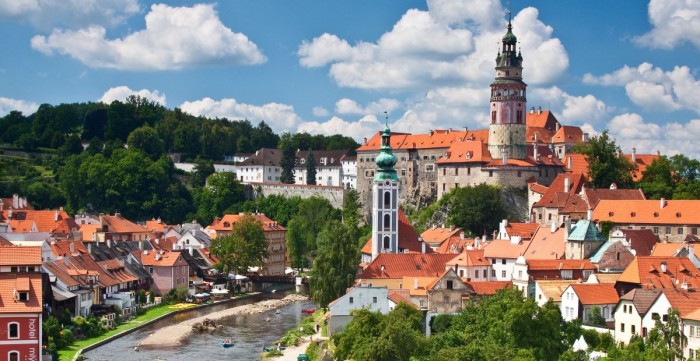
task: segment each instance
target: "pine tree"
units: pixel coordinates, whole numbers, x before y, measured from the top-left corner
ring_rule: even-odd
[[[311,149],[310,147],[306,159],[306,184],[309,185],[316,185],[316,171],[315,158]]]
[[[282,139],[280,142],[282,146],[282,155],[280,165],[282,169],[281,171],[280,182],[283,183],[291,184],[295,183],[294,178],[294,170],[296,159],[296,153],[291,143],[289,133],[285,133],[282,137]]]

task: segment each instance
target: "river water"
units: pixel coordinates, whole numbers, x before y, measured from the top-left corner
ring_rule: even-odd
[[[185,344],[175,347],[133,350],[136,345],[155,330],[189,318],[201,316],[213,312],[225,309],[235,305],[216,305],[208,308],[180,314],[157,322],[84,354],[87,359],[97,361],[131,361],[178,360],[197,361],[220,360],[259,360],[264,346],[269,347],[289,329],[298,325],[305,316],[301,313],[302,309],[314,307],[310,301],[291,303],[281,307],[278,314],[273,310],[265,313],[250,315],[238,315],[219,320],[216,324],[223,324],[223,328],[212,333],[192,333]],[[232,338],[236,346],[226,349],[222,348],[221,341],[226,338]]]

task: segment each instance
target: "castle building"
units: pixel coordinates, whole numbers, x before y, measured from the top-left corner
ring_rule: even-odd
[[[506,33],[502,40],[502,46],[496,57],[496,76],[491,85],[490,110],[491,121],[488,129],[476,130],[432,130],[425,134],[391,133],[390,144],[397,160],[395,165],[402,189],[399,200],[412,203],[418,207],[428,204],[455,188],[485,183],[499,186],[525,188],[529,181],[548,186],[558,174],[566,171],[562,160],[576,143],[587,142],[587,135],[577,127],[562,126],[551,112],[532,108],[527,112],[526,95],[526,84],[523,80],[523,57],[516,48],[517,40],[509,20]],[[357,189],[364,206],[365,213],[369,215],[375,174],[374,163],[383,145],[383,134],[378,132],[357,149]]]

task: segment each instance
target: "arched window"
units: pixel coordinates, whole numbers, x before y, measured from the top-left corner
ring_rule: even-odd
[[[384,193],[384,208],[390,208],[390,204],[391,196],[390,191],[389,193],[388,191]]]
[[[9,352],[8,353],[8,360],[11,361],[19,361],[19,352],[17,351],[11,351]]]
[[[385,231],[389,231],[391,227],[391,217],[389,214],[385,214],[384,217],[383,223],[384,229]]]
[[[387,236],[385,236],[383,242],[384,249],[389,249],[391,248],[390,243],[390,238]]]
[[[15,322],[10,322],[12,323],[8,323],[8,338],[13,339],[19,338],[19,323]]]

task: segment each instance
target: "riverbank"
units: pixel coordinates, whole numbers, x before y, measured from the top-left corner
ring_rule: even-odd
[[[165,327],[158,330],[139,343],[139,347],[151,348],[158,347],[179,346],[193,332],[192,326],[197,323],[201,323],[204,319],[217,320],[224,318],[238,315],[253,314],[257,314],[273,310],[289,303],[299,301],[308,300],[306,296],[295,294],[291,294],[281,299],[273,299],[261,301],[256,303],[238,306],[228,309],[211,313],[206,315],[184,321],[177,324]]]

